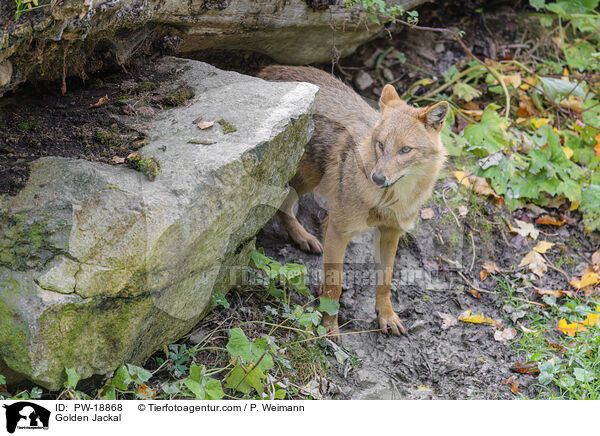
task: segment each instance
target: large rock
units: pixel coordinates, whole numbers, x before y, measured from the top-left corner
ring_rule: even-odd
[[[13,381],[18,374],[50,389],[60,388],[66,367],[74,367],[83,377],[110,372],[124,362],[142,363],[154,350],[182,336],[203,316],[214,293],[223,293],[235,285],[258,230],[272,216],[286,194],[286,182],[293,176],[304,146],[312,135],[311,112],[318,87],[304,83],[272,83],[220,69],[195,61],[168,58],[164,62],[181,72],[179,79],[193,88],[196,96],[186,105],[164,111],[149,127],[149,143],[139,151],[144,158],[154,158],[161,166],[155,182],[134,170],[86,161],[55,157],[41,158],[33,163],[28,184],[16,197],[0,196],[0,367],[9,366]],[[202,131],[192,122],[200,116],[206,121],[224,119],[238,130],[226,135],[220,125]]]
[[[203,49],[240,49],[261,52],[282,63],[299,64],[330,61],[333,53],[343,56],[350,54],[360,45],[378,33],[382,27],[373,23],[363,11],[346,9],[343,0],[325,10],[313,10],[302,0],[64,0],[32,13],[28,13],[15,22],[12,11],[8,7],[0,8],[0,95],[25,80],[56,79],[63,76],[78,75],[84,77],[109,61],[123,64],[133,55],[147,49],[152,41],[159,41],[161,46],[170,47],[180,55]],[[400,4],[409,10],[425,0],[389,0],[388,4]]]

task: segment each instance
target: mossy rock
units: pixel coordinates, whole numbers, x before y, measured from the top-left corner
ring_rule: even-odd
[[[293,175],[312,130],[311,119],[317,87],[303,83],[269,83],[259,79],[223,71],[193,60],[163,59],[165,70],[183,70],[178,79],[198,97],[187,103],[162,112],[149,123],[147,141],[134,161],[140,170],[77,159],[45,157],[32,162],[29,183],[14,197],[0,196],[0,365],[10,367],[9,383],[23,377],[49,389],[60,389],[65,379],[64,368],[75,368],[82,377],[109,373],[125,362],[140,364],[156,350],[186,334],[208,309],[213,293],[225,293],[238,283],[246,266],[256,233],[276,211],[287,193],[286,183]],[[199,132],[193,121],[200,114],[210,119],[226,119],[245,133],[226,137],[218,130],[202,133],[215,144],[211,147],[196,147],[187,142]]]

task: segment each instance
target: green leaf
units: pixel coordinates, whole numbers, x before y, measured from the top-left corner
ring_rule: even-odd
[[[553,379],[553,374],[548,372],[540,372],[538,379],[539,383],[543,385],[548,385]]]
[[[224,295],[220,293],[216,293],[218,294],[214,294],[211,298],[212,301],[215,306],[221,306],[225,308],[229,308],[230,307],[230,303],[229,303]]]
[[[565,98],[568,95],[578,96],[582,97],[585,93],[584,85],[581,83],[576,83],[555,78],[549,77],[539,77],[540,81],[542,82],[542,86],[545,92],[554,102],[558,102]]]
[[[68,389],[75,389],[81,377],[78,374],[75,368],[65,368],[65,371],[67,375],[67,380],[64,384],[64,387]]]
[[[563,375],[556,383],[557,385],[565,389],[569,389],[574,387],[576,383],[575,379],[572,376],[568,375]]]
[[[462,82],[458,82],[460,83],[455,84],[453,88],[453,92],[458,98],[463,100],[466,102],[472,101],[472,100],[481,96],[481,92],[467,84]]]
[[[200,366],[198,366],[194,364],[193,363],[190,367],[190,377],[191,379],[199,382],[203,379],[204,375],[204,365]]]
[[[499,151],[508,145],[508,135],[507,130],[509,122],[497,114],[490,104],[483,112],[481,120],[478,124],[472,124],[468,126],[463,130],[462,135],[469,143],[468,148],[475,154],[480,157],[484,157]]]
[[[320,297],[319,309],[321,312],[325,312],[331,316],[335,315],[338,311],[340,306],[338,302],[332,299],[331,299],[324,297]]]
[[[111,380],[112,385],[118,389],[123,391],[127,390],[129,385],[132,381],[131,377],[128,370],[127,366],[123,365],[118,368],[114,376]]]
[[[544,7],[545,3],[545,0],[530,0],[530,5],[536,9],[538,10]]]
[[[207,397],[212,400],[218,400],[222,399],[225,395],[222,388],[221,382],[213,378],[208,377],[206,381],[206,387],[205,385],[206,393]]]
[[[115,386],[111,385],[105,385],[102,390],[102,392],[100,396],[103,400],[115,400],[117,399]]]
[[[584,71],[597,62],[593,55],[598,49],[586,41],[584,41],[574,45],[565,45],[562,47],[567,63],[570,67],[580,71]]]
[[[151,372],[143,368],[131,364],[127,364],[127,368],[132,381],[139,385],[140,384],[144,383],[149,380],[152,376]]]
[[[251,351],[252,345],[241,328],[238,327],[231,330],[230,333],[230,337],[226,347],[228,351],[232,357],[241,357],[244,362],[252,361],[253,356]]]
[[[586,383],[592,381],[596,379],[596,376],[594,372],[581,368],[575,368],[573,372],[575,377],[578,381]]]
[[[256,390],[261,395],[263,391],[263,381],[266,377],[264,373],[257,367],[253,369],[252,365],[245,366],[237,364],[225,379],[226,387],[230,389],[236,390],[242,393],[249,393],[252,389]]]
[[[169,394],[176,394],[180,393],[180,389],[178,387],[176,383],[171,383],[163,382],[161,385],[161,389],[164,393]]]
[[[0,385],[5,385],[6,383],[6,379],[1,373],[0,375]]]

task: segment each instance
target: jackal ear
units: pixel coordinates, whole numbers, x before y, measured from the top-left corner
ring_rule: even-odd
[[[384,86],[379,102],[380,109],[383,110],[384,106],[388,106],[392,103],[401,101],[401,100],[393,86],[389,84]]]
[[[419,115],[419,117],[426,127],[432,128],[438,130],[442,128],[447,115],[449,110],[449,104],[444,101],[424,108]]]

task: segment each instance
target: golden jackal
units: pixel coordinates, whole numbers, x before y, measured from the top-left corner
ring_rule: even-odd
[[[422,204],[429,198],[446,158],[446,151],[441,142],[440,135],[449,107],[445,101],[422,109],[411,107],[400,99],[393,86],[385,85],[379,101],[380,113],[373,109],[353,90],[331,75],[311,67],[270,66],[260,72],[259,77],[269,80],[310,82],[319,86],[314,117],[314,135],[305,150],[296,174],[290,182],[291,191],[278,212],[278,217],[294,241],[305,251],[323,253],[324,271],[323,296],[339,301],[342,284],[342,268],[346,247],[352,237],[372,227],[377,227],[376,270],[383,279],[376,288],[376,309],[381,330],[385,333],[389,330],[395,335],[405,334],[405,329],[392,307],[389,294],[395,255],[400,236],[412,227]],[[329,199],[329,212],[323,245],[299,223],[294,214],[294,206],[299,197],[314,190]],[[334,335],[338,334],[337,316],[323,315],[323,325]]]

